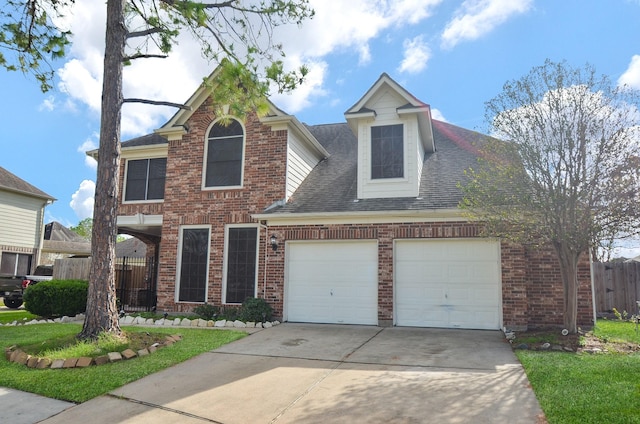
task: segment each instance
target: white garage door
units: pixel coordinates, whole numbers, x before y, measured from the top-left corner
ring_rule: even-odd
[[[500,258],[499,243],[495,241],[475,240],[439,240],[404,240],[396,241],[394,253],[395,302],[394,306],[396,325],[430,327],[481,329],[499,329],[501,322],[501,307]]]
[[[377,325],[377,241],[354,241],[336,242],[291,242],[286,244],[286,278],[285,297],[286,319],[291,322],[332,323]]]

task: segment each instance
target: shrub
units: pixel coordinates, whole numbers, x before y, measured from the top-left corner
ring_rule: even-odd
[[[35,315],[48,318],[52,317],[69,316],[74,316],[85,311],[86,309],[88,286],[88,282],[83,280],[53,280],[41,282],[27,288],[24,294],[25,309]]]
[[[240,313],[240,319],[243,321],[258,322],[271,321],[273,311],[271,306],[263,299],[259,298],[247,298],[243,303]]]
[[[218,316],[220,311],[218,307],[205,303],[194,308],[193,312],[198,316],[203,319],[207,320],[211,320]]]
[[[240,318],[240,313],[239,315],[240,309],[236,306],[228,305],[223,307],[222,307],[219,318],[224,319],[228,321],[233,321]]]

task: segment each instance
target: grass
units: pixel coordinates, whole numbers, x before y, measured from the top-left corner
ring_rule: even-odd
[[[581,423],[640,423],[640,358],[640,354],[584,354],[519,350],[515,352],[524,367],[530,382],[550,424]],[[626,322],[600,320],[593,334],[601,338],[606,338],[611,341],[638,343],[639,339],[634,324]]]
[[[0,386],[31,392],[52,398],[74,402],[84,402],[136,380],[243,337],[247,333],[225,330],[178,328],[165,328],[123,327],[128,332],[148,332],[167,334],[180,334],[184,337],[179,343],[161,349],[148,356],[104,365],[85,368],[35,370],[22,365],[8,362],[3,354],[0,360]],[[76,324],[39,324],[30,326],[0,327],[0,348],[15,344],[20,346],[42,344],[47,341],[72,336],[81,332],[81,326]]]
[[[130,340],[105,333],[99,336],[98,340],[94,341],[78,341],[75,334],[71,334],[66,336],[48,340],[44,342],[40,343],[19,346],[22,350],[31,355],[53,359],[62,359],[84,357],[96,357],[112,352],[121,352],[130,346]],[[135,340],[132,336],[145,335],[145,333],[137,332],[128,332],[129,338]],[[141,346],[131,347],[135,352],[143,347]],[[161,340],[160,336],[157,340]]]
[[[633,322],[614,320],[599,320],[595,329],[594,330],[594,334],[601,339],[611,342],[631,342],[636,344],[640,344],[640,326],[638,327],[638,331],[636,331],[636,326]]]
[[[32,314],[25,310],[9,310],[0,312],[0,324],[7,324],[16,321],[20,322],[26,319],[28,321],[39,318],[37,316]]]

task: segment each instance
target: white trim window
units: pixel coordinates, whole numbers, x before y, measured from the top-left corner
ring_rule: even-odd
[[[160,201],[164,199],[164,194],[165,186],[167,157],[162,158],[134,159],[127,160],[127,165],[125,178],[124,197],[124,202],[147,201]]]
[[[403,124],[392,125],[371,126],[371,180],[379,179],[404,178],[404,145]]]
[[[207,298],[208,275],[209,265],[209,253],[211,230],[209,226],[183,226],[180,231],[178,254],[178,263],[176,289],[176,300],[179,302],[206,302]]]
[[[19,276],[24,276],[30,273],[33,255],[27,254],[8,252],[2,252],[0,259],[0,273],[8,275]]]
[[[226,126],[220,121],[215,122],[208,131],[207,140],[205,148],[205,159],[203,177],[203,188],[213,189],[218,188],[241,188],[243,183],[243,172],[244,150],[245,135],[243,125],[238,121],[232,119]]]
[[[235,226],[227,226],[225,230],[224,295],[224,303],[231,304],[242,304],[246,298],[256,297],[257,283],[259,240],[259,234],[258,227],[254,225],[239,225]]]

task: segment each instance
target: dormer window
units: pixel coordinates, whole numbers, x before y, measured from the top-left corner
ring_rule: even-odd
[[[219,121],[214,124],[208,133],[204,183],[204,188],[242,187],[243,158],[244,138],[244,130],[240,122],[233,120],[228,125],[224,125]]]
[[[403,124],[392,125],[376,126],[371,127],[371,179],[379,179],[404,178],[404,157],[403,134]]]

